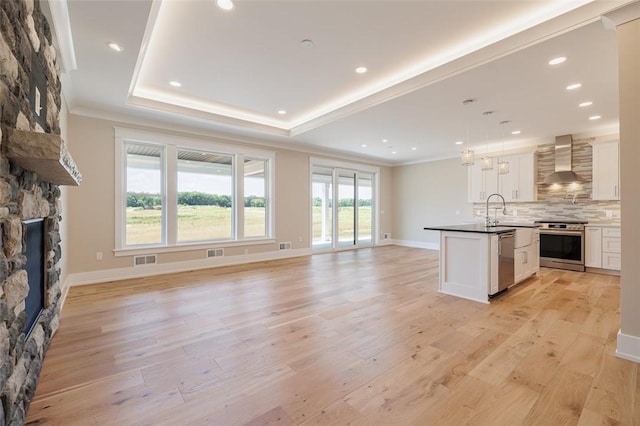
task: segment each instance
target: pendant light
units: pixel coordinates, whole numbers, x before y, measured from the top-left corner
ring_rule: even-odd
[[[493,158],[489,156],[488,141],[488,125],[486,128],[486,151],[485,156],[481,158],[482,164],[482,170],[485,171],[492,170],[493,168]],[[492,111],[487,111],[482,113],[485,117],[489,117],[494,112]]]
[[[509,162],[502,160],[499,159],[498,164],[498,173],[503,175],[509,173]]]
[[[469,140],[469,122],[467,117],[466,128],[466,133],[465,148],[462,152],[461,157],[461,166],[473,166],[475,162],[475,158],[474,151],[468,148]],[[467,106],[475,101],[475,99],[467,99],[463,101],[463,105]]]
[[[503,159],[499,159],[498,162],[498,174],[503,174],[501,175],[508,174],[509,172],[509,162],[508,162]],[[506,119],[505,121],[501,121],[500,123],[502,127],[502,150],[501,154],[504,154],[504,126],[510,122]]]

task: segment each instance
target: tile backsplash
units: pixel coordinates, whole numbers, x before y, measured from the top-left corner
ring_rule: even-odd
[[[620,201],[605,201],[577,200],[575,204],[570,201],[554,202],[507,203],[507,215],[498,214],[498,219],[503,222],[528,222],[540,219],[575,219],[585,220],[590,223],[609,224],[615,225],[620,223]],[[485,216],[485,205],[481,203],[474,203],[474,218],[481,222]],[[493,215],[492,211],[490,208],[490,214]]]
[[[591,201],[592,181],[592,138],[573,140],[572,161],[572,170],[582,178],[582,183],[545,185],[544,178],[555,170],[555,155],[554,144],[540,145],[536,152],[537,172],[536,176],[537,188],[537,202],[513,202],[507,203],[507,216],[498,214],[498,219],[504,222],[527,222],[539,219],[576,219],[585,220],[590,223],[611,224],[615,225],[620,223],[620,201]],[[474,219],[480,221],[484,219],[486,208],[485,203],[474,203]]]

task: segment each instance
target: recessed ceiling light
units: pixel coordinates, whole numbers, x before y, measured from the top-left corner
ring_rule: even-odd
[[[122,52],[123,50],[123,48],[118,44],[114,42],[110,42],[106,45],[108,45],[108,47],[117,52]]]
[[[396,154],[397,152],[396,151],[392,151],[392,154]]]
[[[599,115],[595,115],[590,117],[589,116],[589,120],[597,120],[601,118],[601,116]]]
[[[455,144],[458,145],[462,145],[463,143],[463,141],[456,141]]]
[[[412,147],[411,149],[412,151],[416,151],[417,149],[417,147]]]
[[[382,139],[382,143],[386,143],[389,141],[386,139]]]
[[[580,102],[579,107],[585,107],[590,106],[594,103],[591,101],[586,101],[581,103]]]
[[[368,146],[366,144],[362,144],[361,147],[365,148]]]
[[[580,88],[582,85],[579,83],[573,83],[575,84],[571,84],[566,87],[566,90],[574,90]]]
[[[519,130],[515,130],[511,132],[512,135],[516,135],[521,134],[521,131]]]
[[[278,114],[282,115],[286,115],[287,114],[286,110],[278,110]]]
[[[355,72],[359,74],[363,74],[367,72],[369,70],[366,67],[362,66],[355,69]]]
[[[550,65],[556,65],[561,64],[565,62],[567,58],[562,56],[551,59],[548,63]]]
[[[180,82],[176,81],[170,81],[169,84],[170,85],[177,88],[182,86],[182,84]]]
[[[309,39],[304,39],[299,42],[300,46],[304,47],[305,48],[312,48],[314,45],[313,41]]]
[[[232,1],[233,0],[217,0],[217,6],[224,10],[229,10],[233,9],[234,5]]]

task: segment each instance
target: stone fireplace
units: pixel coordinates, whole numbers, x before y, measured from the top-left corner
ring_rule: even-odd
[[[60,185],[77,185],[81,179],[80,175],[60,136],[61,87],[55,49],[52,44],[51,32],[38,0],[0,0],[0,238],[2,242],[0,252],[0,425],[21,425],[36,387],[45,353],[53,335],[58,328],[61,298],[60,267],[61,256],[60,225],[61,216]],[[42,234],[32,237],[31,230],[33,223],[39,223]]]

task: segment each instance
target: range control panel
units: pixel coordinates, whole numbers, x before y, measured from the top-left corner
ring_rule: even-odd
[[[584,225],[582,224],[578,224],[556,223],[540,223],[540,228],[543,229],[550,229],[567,230],[571,230],[580,231],[584,230]]]

